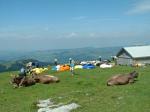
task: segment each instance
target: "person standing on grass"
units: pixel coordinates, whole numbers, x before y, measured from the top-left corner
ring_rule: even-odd
[[[69,66],[71,64],[72,58],[69,58]]]
[[[20,70],[19,75],[18,73],[19,77],[20,81],[21,80],[19,84],[19,86],[20,88],[25,80],[26,76],[26,71],[24,67],[23,66]]]
[[[69,60],[70,64],[70,71],[73,77],[74,73],[74,67],[75,65],[74,60],[70,59],[72,60]]]
[[[58,61],[56,57],[54,60],[54,65],[57,66],[58,65]]]
[[[32,62],[28,62],[26,65],[27,73],[31,74],[32,68]],[[20,69],[20,71],[21,71],[21,70]]]

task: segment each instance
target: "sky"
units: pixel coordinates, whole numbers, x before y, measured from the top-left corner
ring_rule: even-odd
[[[150,44],[150,0],[0,0],[0,51],[11,50],[19,50],[23,51],[28,50],[37,50],[60,49],[76,48],[89,47],[98,47],[121,46],[125,46],[141,44]]]

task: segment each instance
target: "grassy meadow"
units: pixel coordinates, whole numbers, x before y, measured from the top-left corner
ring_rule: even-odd
[[[17,73],[15,72],[6,72],[0,73],[0,112],[36,112],[37,110],[36,105],[35,107],[36,102],[40,99],[46,99],[50,98],[57,103],[63,103],[67,104],[73,102],[78,103],[81,107],[72,112],[150,112],[150,67],[138,68],[129,67],[123,66],[119,66],[111,69],[101,69],[99,68],[88,70],[79,69],[75,70],[76,75],[72,77],[70,71],[55,73],[51,71],[48,72],[53,74],[61,79],[60,83],[55,83],[47,85],[41,84],[37,84],[29,87],[25,87],[17,89],[14,89],[9,83],[10,77],[10,73]],[[109,77],[115,74],[122,73],[127,73],[132,71],[135,70],[139,72],[139,77],[137,82],[133,84],[129,85],[116,86],[112,87],[107,87],[106,82]]]

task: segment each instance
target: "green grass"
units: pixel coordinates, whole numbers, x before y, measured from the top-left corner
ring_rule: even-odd
[[[39,99],[44,99],[51,98],[57,103],[66,103],[75,102],[82,106],[72,112],[150,112],[150,86],[149,88],[150,81],[150,77],[149,70],[150,72],[150,67],[143,68],[121,67],[116,67],[111,69],[102,69],[98,68],[91,70],[75,70],[76,75],[72,77],[69,71],[56,73],[54,75],[59,77],[61,81],[60,83],[50,84],[51,85],[38,84],[28,87],[21,88],[17,89],[13,89],[12,85],[9,84],[10,77],[10,73],[6,72],[0,74],[0,112],[36,112],[37,110],[34,104]],[[137,82],[131,85],[128,85],[109,87],[106,86],[106,80],[111,76],[115,74],[122,73],[127,73],[132,71],[135,70],[139,72],[139,77]],[[49,73],[53,73],[55,72],[50,71]]]

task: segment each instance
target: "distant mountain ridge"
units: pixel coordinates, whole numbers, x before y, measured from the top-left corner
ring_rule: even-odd
[[[104,59],[109,59],[111,55],[112,56],[116,55],[116,54],[119,50],[122,47],[111,47],[99,48],[89,47],[87,47],[85,48],[66,49],[62,49],[50,50],[41,51],[25,52],[5,52],[5,54],[0,55],[0,60],[7,61],[11,61],[16,60],[14,61],[21,59],[35,59],[40,61],[49,62],[53,62],[56,57],[59,61],[61,63],[67,62],[70,57],[74,59],[75,60],[80,60],[78,61],[85,60],[93,60],[98,59],[99,55],[100,56]]]
[[[117,52],[122,48],[120,47],[109,47],[101,48],[87,47],[85,48],[67,49],[48,50],[42,51],[24,52],[5,52],[4,54],[0,55],[0,72],[14,70],[19,70],[20,67],[25,65],[25,62],[34,61],[38,61],[42,66],[51,65],[54,63],[54,59],[56,58],[58,59],[58,63],[60,64],[64,63],[68,63],[70,57],[76,61],[96,60],[101,56],[102,59],[109,59],[112,57],[110,56],[115,56]]]

